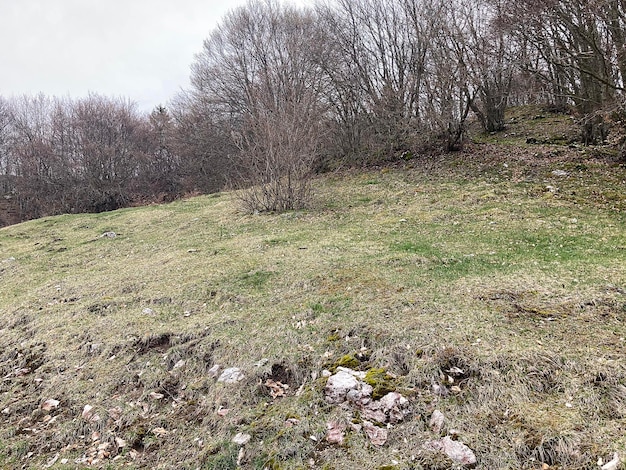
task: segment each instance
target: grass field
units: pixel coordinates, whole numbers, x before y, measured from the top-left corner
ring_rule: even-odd
[[[169,204],[90,215],[51,217],[0,229],[0,468],[136,468],[232,469],[282,469],[305,468],[334,469],[443,469],[460,467],[447,457],[424,448],[425,441],[452,434],[475,452],[478,469],[589,469],[626,452],[626,169],[586,150],[544,146],[511,147],[484,142],[464,153],[395,167],[329,174],[315,180],[316,197],[310,210],[280,214],[247,215],[239,212],[236,198],[229,193],[194,198]],[[359,370],[385,369],[395,389],[409,399],[410,416],[390,429],[384,446],[372,445],[361,431],[348,431],[342,446],[325,441],[328,422],[359,423],[358,412],[325,402],[322,372],[348,360]],[[215,365],[241,368],[246,378],[235,384],[218,383],[209,371]],[[436,434],[428,423],[436,409],[445,415],[444,427]],[[288,385],[283,396],[273,396],[268,379]],[[240,432],[252,437],[242,448],[231,439]]]

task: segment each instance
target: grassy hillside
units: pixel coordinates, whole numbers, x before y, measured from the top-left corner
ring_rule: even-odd
[[[170,204],[91,215],[52,217],[0,229],[0,468],[152,468],[227,469],[240,467],[249,469],[454,468],[459,465],[423,444],[450,434],[474,451],[478,468],[594,468],[599,458],[608,462],[616,451],[626,459],[626,169],[579,150],[541,146],[521,148],[484,143],[463,154],[425,162],[409,162],[406,167],[333,174],[316,180],[316,202],[310,210],[276,215],[242,215],[231,193],[195,198]],[[388,441],[375,446],[358,427],[363,418],[350,407],[329,404],[324,397],[324,372],[342,364],[364,371],[383,369],[382,380],[409,399],[409,416],[388,429]],[[211,370],[239,367],[246,377],[235,385],[217,382]],[[343,445],[332,444],[325,439],[329,422],[347,425]],[[429,425],[435,409],[446,417],[441,430]],[[239,433],[251,435],[243,447],[231,441]]]

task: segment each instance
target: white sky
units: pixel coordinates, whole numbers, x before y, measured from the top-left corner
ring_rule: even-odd
[[[180,89],[188,86],[189,70],[195,54],[201,51],[202,43],[227,11],[237,6],[245,4],[245,0],[0,0],[0,96],[8,97],[17,95],[42,93],[49,95],[79,97],[91,92],[113,96],[124,96],[136,101],[141,109],[148,111],[158,104],[166,104]]]

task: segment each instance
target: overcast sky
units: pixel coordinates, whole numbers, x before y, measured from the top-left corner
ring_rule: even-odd
[[[0,0],[0,96],[43,93],[49,95],[78,97],[94,92],[107,95],[124,96],[136,101],[141,109],[148,110],[159,104],[166,104],[180,89],[188,86],[189,69],[195,54],[201,51],[203,41],[227,11],[237,6],[245,4],[245,0]]]

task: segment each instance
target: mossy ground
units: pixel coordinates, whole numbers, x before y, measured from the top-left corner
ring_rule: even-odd
[[[44,218],[0,230],[0,468],[41,468],[59,454],[53,468],[83,468],[73,462],[89,452],[94,441],[111,444],[103,465],[112,468],[235,468],[239,456],[242,468],[377,468],[399,462],[394,468],[451,468],[451,462],[423,450],[422,444],[433,437],[427,424],[434,408],[446,415],[446,429],[454,429],[478,457],[478,468],[541,468],[542,461],[553,468],[586,469],[617,452],[626,457],[626,326],[626,169],[582,150],[546,146],[504,147],[490,143],[471,146],[465,153],[429,160],[413,160],[402,167],[330,174],[315,180],[316,200],[310,210],[271,215],[242,215],[232,194],[199,197],[161,206],[127,209],[103,214]],[[391,429],[384,448],[373,447],[361,433],[350,432],[342,447],[325,445],[324,437],[328,420],[351,421],[350,412],[324,402],[322,368],[363,351],[367,354],[367,369],[385,369],[411,401],[412,417]],[[207,372],[214,365],[241,367],[247,378],[235,385],[218,384]],[[252,436],[241,457],[231,438],[240,431]],[[285,396],[273,397],[267,379],[289,385]],[[85,405],[92,405],[101,419],[92,422],[81,417]],[[41,410],[41,404],[52,397],[61,403],[52,411]],[[447,385],[449,394],[434,393],[433,384]],[[100,237],[107,230],[117,233],[115,238]],[[554,176],[553,170],[565,170],[568,176]]]

